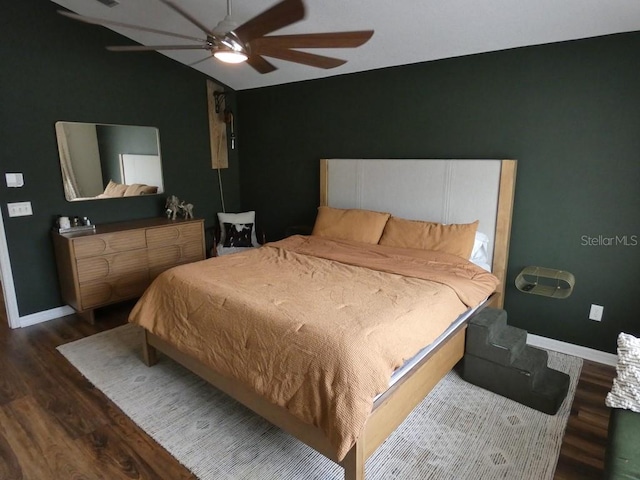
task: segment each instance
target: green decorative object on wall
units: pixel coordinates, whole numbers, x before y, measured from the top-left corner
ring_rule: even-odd
[[[562,299],[566,298],[571,295],[575,284],[575,279],[574,275],[566,271],[542,267],[532,266],[528,266],[519,273],[515,280],[515,284],[517,289],[522,292],[555,298]]]

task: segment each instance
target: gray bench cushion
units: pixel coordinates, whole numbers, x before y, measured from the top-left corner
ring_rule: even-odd
[[[605,462],[605,479],[630,480],[635,479],[640,480],[640,414],[629,410],[613,408],[611,413],[608,430],[608,438]]]

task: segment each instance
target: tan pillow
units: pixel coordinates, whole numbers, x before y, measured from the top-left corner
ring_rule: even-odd
[[[150,186],[143,184],[133,184],[128,186],[123,196],[134,196],[154,194],[157,193],[158,186]]]
[[[130,184],[132,185],[128,185],[124,193],[125,197],[142,195],[142,188],[146,185],[140,184]]]
[[[112,197],[122,197],[124,194],[128,186],[124,184],[115,183],[112,179],[109,183],[103,193],[105,196]]]
[[[312,235],[360,242],[374,244],[378,243],[390,214],[365,210],[355,209],[340,209],[324,206],[318,207],[318,213],[312,233]]]
[[[468,224],[452,224],[446,225],[437,223],[402,219],[395,217],[391,217],[386,224],[383,234],[379,242],[380,245],[441,251],[459,256],[469,260],[474,245],[475,235],[479,221]]]
[[[140,190],[140,195],[147,195],[156,194],[159,187],[155,186],[142,185],[141,189]]]

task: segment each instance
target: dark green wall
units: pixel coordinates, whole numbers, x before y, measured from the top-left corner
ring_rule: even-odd
[[[238,92],[238,134],[241,151],[241,184],[242,208],[256,209],[270,238],[281,237],[289,225],[313,224],[319,195],[319,158],[513,158],[519,161],[506,299],[510,323],[539,335],[614,353],[618,331],[640,334],[640,245],[587,246],[588,238],[626,236],[628,243],[640,242],[640,32],[621,35],[491,53],[261,89]],[[577,276],[574,294],[564,301],[520,293],[512,286],[517,273],[528,264],[568,270]],[[591,302],[605,306],[601,324],[587,319]]]
[[[156,216],[163,212],[164,196],[156,196],[71,203],[64,199],[54,125],[59,120],[100,123],[153,126],[159,129],[166,192],[184,199],[195,205],[195,216],[206,218],[206,225],[213,225],[215,213],[221,209],[216,172],[211,169],[208,128],[205,76],[156,53],[125,54],[106,52],[104,46],[124,43],[122,37],[102,27],[82,24],[58,15],[55,3],[36,0],[24,0],[4,5],[0,19],[0,150],[2,172],[24,172],[25,186],[18,189],[8,189],[3,177],[0,183],[0,200],[21,316],[61,306],[50,233],[54,217],[58,214],[88,216],[95,224]],[[232,151],[229,170],[223,172],[227,209],[239,207],[238,161]],[[6,202],[31,201],[34,215],[29,217],[8,218]]]

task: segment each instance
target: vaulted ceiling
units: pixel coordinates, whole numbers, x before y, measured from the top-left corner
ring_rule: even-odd
[[[640,0],[406,0],[400,1],[378,0],[305,0],[306,16],[303,20],[273,33],[284,34],[361,30],[373,29],[375,33],[367,43],[355,49],[314,49],[310,52],[347,59],[346,64],[333,69],[325,70],[269,58],[278,69],[272,73],[260,74],[246,64],[229,65],[221,63],[202,50],[162,51],[164,55],[198,70],[237,90],[247,89],[479,53],[640,30]],[[119,0],[119,4],[109,7],[97,0],[51,0],[78,14],[123,22],[193,36],[203,36],[198,28],[157,0]],[[203,24],[213,27],[226,16],[227,0],[173,0]],[[124,36],[121,44],[165,45],[194,42],[121,27],[108,27]],[[277,0],[232,0],[232,18],[240,25],[275,4]],[[115,52],[111,55],[155,55],[155,52]]]

